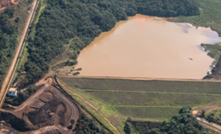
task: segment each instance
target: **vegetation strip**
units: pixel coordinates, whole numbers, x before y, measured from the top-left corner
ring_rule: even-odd
[[[209,96],[207,95],[214,96],[221,96],[221,94],[217,94],[203,93],[204,92],[200,93],[189,93],[175,92],[160,92],[146,91],[138,91],[140,90],[136,91],[124,91],[110,90],[100,90],[86,89],[82,89],[82,91],[89,92],[109,92],[114,93],[112,92],[123,93],[143,93],[158,94],[181,94],[186,95],[184,94],[188,95],[192,95],[192,94],[204,96]]]
[[[17,50],[14,58],[8,72],[2,85],[1,91],[0,95],[1,95],[0,107],[2,107],[5,97],[8,91],[13,78],[13,76],[15,72],[17,66],[20,60],[19,56],[23,47],[24,41],[27,34],[28,29],[30,25],[30,23],[33,17],[33,15],[36,10],[36,6],[37,0],[34,0],[33,3],[32,11],[31,12],[30,17],[29,17],[25,28],[24,31],[23,35],[19,43],[18,48]]]
[[[176,114],[178,109],[184,106],[190,106],[194,108],[200,107],[214,103],[220,100],[221,91],[220,89],[221,83],[207,82],[203,82],[173,81],[164,81],[142,80],[135,80],[113,79],[74,78],[69,77],[60,77],[58,78],[74,90],[73,91],[85,96],[87,100],[98,108],[99,108],[102,113],[109,117],[115,113],[125,117],[131,117],[136,119],[159,120],[166,120],[175,114]]]

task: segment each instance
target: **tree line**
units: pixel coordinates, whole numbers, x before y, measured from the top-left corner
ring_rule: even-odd
[[[3,81],[4,77],[6,74],[11,62],[12,57],[13,58],[16,45],[17,41],[17,26],[13,25],[13,24],[11,21],[11,20],[13,17],[14,10],[12,9],[7,9],[5,12],[1,13],[0,14],[0,87]]]
[[[199,15],[199,10],[197,4],[192,0],[119,0],[59,0],[45,0],[47,6],[46,7],[41,15],[37,24],[36,25],[36,30],[34,38],[29,37],[28,42],[28,54],[29,52],[28,61],[24,64],[24,69],[27,73],[26,79],[22,85],[27,85],[27,84],[35,82],[40,78],[48,71],[49,67],[49,62],[57,56],[65,52],[68,53],[70,59],[76,60],[77,56],[83,48],[87,46],[90,42],[102,32],[107,31],[114,27],[116,22],[122,20],[126,20],[128,16],[132,16],[139,13],[140,14],[156,16],[170,17],[182,15],[186,16],[193,15]],[[70,44],[69,48],[65,50],[65,44]],[[68,42],[72,39],[74,39],[74,43]]]
[[[184,107],[179,110],[179,114],[174,116],[168,121],[167,122],[165,121],[160,124],[162,125],[160,125],[157,123],[155,123],[151,125],[145,123],[139,124],[141,126],[137,127],[134,123],[136,121],[132,121],[129,117],[127,120],[125,123],[125,125],[124,130],[125,134],[139,133],[137,134],[205,134],[209,133],[212,134],[216,134],[218,133],[214,132],[211,130],[203,128],[203,126],[199,124],[196,118],[192,115],[191,110],[193,110],[189,107]]]

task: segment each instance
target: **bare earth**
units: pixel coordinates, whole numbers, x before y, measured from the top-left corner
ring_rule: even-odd
[[[4,124],[0,126],[0,131],[6,130],[18,133],[23,133],[27,134],[34,133],[58,132],[64,134],[66,134],[73,133],[73,129],[75,128],[76,123],[79,118],[80,111],[79,111],[78,107],[74,104],[55,88],[47,83],[45,83],[45,86],[27,100],[15,110],[8,110],[0,109],[1,113],[0,122],[1,125],[4,120]],[[67,126],[71,126],[70,121],[72,120],[76,121],[71,130],[67,129]],[[8,128],[7,125],[12,125]],[[23,124],[20,127],[19,124]]]
[[[19,3],[21,1],[19,0],[0,0],[0,11],[5,10],[3,9],[13,6],[11,5],[15,5]]]

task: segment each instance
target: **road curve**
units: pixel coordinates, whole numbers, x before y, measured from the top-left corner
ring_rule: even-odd
[[[37,2],[37,0],[34,0],[33,3],[33,5],[29,16],[25,27],[22,35],[17,49],[15,55],[13,59],[10,67],[4,80],[2,84],[0,95],[0,108],[2,107],[5,97],[6,96],[9,89],[9,87],[11,83],[12,82],[10,82],[13,75],[14,70],[16,70],[16,67],[15,67],[17,63],[18,58],[23,46],[23,43],[25,39],[26,35],[27,32],[32,19],[36,8]]]
[[[46,91],[47,91],[47,88],[51,88],[53,92],[53,93],[57,94],[57,95],[62,102],[63,102],[70,108],[71,112],[69,119],[71,120],[71,119],[75,120],[75,124],[74,124],[73,128],[75,128],[76,123],[79,118],[80,114],[80,110],[79,110],[78,106],[75,105],[70,99],[66,98],[67,97],[56,88],[52,86],[47,83],[45,83],[45,86],[38,90],[35,94],[30,97],[21,105],[16,109],[14,110],[9,110],[1,109],[0,107],[0,112],[5,112],[10,113],[18,117],[18,118],[22,118],[22,113],[21,111],[35,102],[39,97],[42,94]],[[52,126],[48,126],[41,128],[37,129],[39,130],[30,131],[27,133],[43,133],[55,130],[58,130],[62,132],[65,131],[68,133],[73,130],[68,130],[66,126],[62,126],[59,124],[55,124]]]
[[[116,127],[102,114],[99,110],[86,100],[81,96],[76,93],[75,93],[67,88],[64,84],[57,79],[56,78],[57,84],[58,84],[65,89],[65,91],[77,96],[89,106],[97,112],[110,126],[114,129],[117,134],[121,134],[120,133]]]

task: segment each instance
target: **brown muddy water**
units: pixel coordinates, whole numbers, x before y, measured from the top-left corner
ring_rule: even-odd
[[[78,58],[78,63],[75,68],[83,68],[79,76],[97,76],[130,77],[140,77],[163,78],[171,78],[194,79],[201,79],[206,75],[208,70],[211,70],[210,66],[213,61],[200,46],[201,43],[208,43],[212,44],[221,42],[221,39],[216,32],[209,28],[199,27],[198,28],[194,27],[190,24],[169,22],[162,18],[151,17],[139,15],[132,17],[125,21],[118,22],[114,28],[111,31],[103,33],[98,37],[88,46],[82,50]]]

